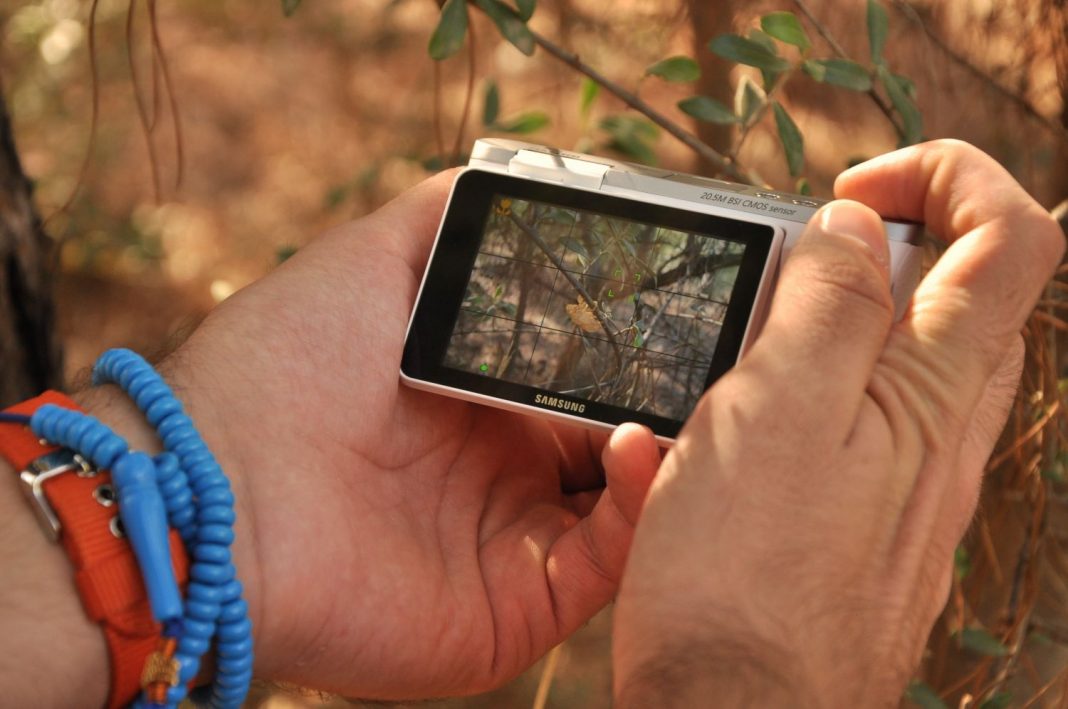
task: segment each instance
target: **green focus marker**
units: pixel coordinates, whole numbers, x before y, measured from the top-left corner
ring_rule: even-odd
[[[479,368],[480,371],[484,373],[488,371],[489,367],[487,363],[482,363]]]

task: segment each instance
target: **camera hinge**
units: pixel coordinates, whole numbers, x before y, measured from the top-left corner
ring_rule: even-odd
[[[510,160],[508,166],[510,173],[584,188],[600,189],[605,175],[612,166],[600,163],[569,156],[560,152],[540,152],[529,150],[519,150]]]

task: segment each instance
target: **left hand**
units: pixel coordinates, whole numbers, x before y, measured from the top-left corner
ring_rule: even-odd
[[[646,429],[630,424],[607,438],[410,389],[399,384],[399,362],[408,319],[453,174],[430,179],[369,217],[337,229],[312,242],[268,276],[225,301],[161,367],[231,479],[238,497],[236,564],[249,596],[256,640],[256,675],[356,696],[395,699],[483,692],[517,675],[586,621],[614,596],[643,497],[660,461],[654,439]],[[111,406],[109,416],[127,426],[134,418]],[[89,403],[110,408],[94,394]]]

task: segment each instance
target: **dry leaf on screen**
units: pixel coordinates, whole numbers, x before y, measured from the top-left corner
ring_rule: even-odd
[[[567,304],[565,308],[573,323],[586,332],[593,332],[600,331],[602,328],[593,310],[580,294],[577,304]]]

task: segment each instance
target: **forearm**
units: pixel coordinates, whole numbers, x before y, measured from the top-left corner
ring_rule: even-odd
[[[107,653],[103,633],[85,614],[75,589],[71,564],[61,546],[49,541],[39,526],[29,505],[17,488],[17,473],[0,460],[0,565],[3,580],[0,586],[0,688],[4,703],[13,706],[103,706],[107,695],[109,682]]]

